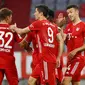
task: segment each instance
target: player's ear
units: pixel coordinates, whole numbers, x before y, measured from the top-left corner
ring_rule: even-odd
[[[79,10],[76,10],[78,15],[79,15]]]
[[[5,20],[6,20],[7,24],[8,23],[9,17],[8,15]]]
[[[41,16],[43,16],[43,12],[40,12]]]

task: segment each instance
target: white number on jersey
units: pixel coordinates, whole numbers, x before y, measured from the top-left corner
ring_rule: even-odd
[[[2,42],[0,45],[0,47],[8,48],[12,48],[13,47],[9,45],[13,38],[13,34],[10,32],[5,33],[4,31],[0,31],[0,39]],[[5,41],[3,37],[5,37],[3,36],[8,37],[9,35],[9,39],[5,44]]]
[[[49,43],[53,43],[54,38],[53,37],[53,31],[49,26],[48,28],[48,32],[49,40],[48,38]]]

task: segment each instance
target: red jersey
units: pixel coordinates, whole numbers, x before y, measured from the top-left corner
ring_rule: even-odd
[[[36,21],[29,26],[28,28],[31,30],[32,30],[36,31],[37,35],[38,43],[39,52],[42,56],[42,59],[46,61],[47,62],[54,62],[52,63],[56,62],[56,58],[57,54],[56,49],[56,36],[58,32],[58,31],[55,25],[54,25],[47,20],[40,20],[42,21],[39,20],[37,21]]]
[[[33,58],[33,65],[37,66],[36,65],[40,62],[40,59],[38,55],[39,55],[39,52],[37,40],[37,36],[35,32],[34,31],[29,33],[28,34],[26,38],[26,40],[28,43],[32,42],[33,48],[32,56]]]
[[[18,36],[15,32],[14,34],[10,29],[9,31],[9,25],[7,24],[0,24],[0,68],[4,68],[8,66],[11,66],[12,64],[15,60],[14,56],[13,58],[13,53],[14,51],[13,50],[15,41],[21,42],[20,41],[22,40],[20,38],[22,37]]]
[[[81,22],[75,25],[73,25],[73,23],[68,24],[68,25],[65,30],[65,32],[67,35],[66,43],[68,51],[69,52],[75,49],[80,47],[84,44],[85,30],[85,23],[83,22]],[[84,51],[83,52],[79,52],[75,55],[79,56],[77,55],[83,55],[84,57]]]

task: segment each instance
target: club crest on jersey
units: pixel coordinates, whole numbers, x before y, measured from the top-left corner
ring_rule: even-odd
[[[70,31],[70,29],[67,30]]]
[[[76,31],[79,31],[80,28],[76,28]]]

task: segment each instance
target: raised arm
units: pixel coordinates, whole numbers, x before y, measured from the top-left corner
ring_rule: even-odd
[[[59,65],[60,57],[62,56],[64,43],[63,39],[60,33],[57,34],[57,39],[59,43],[59,49],[58,53],[59,51],[57,58],[56,63],[57,61],[57,67]]]

